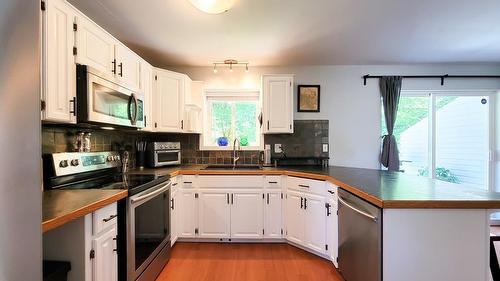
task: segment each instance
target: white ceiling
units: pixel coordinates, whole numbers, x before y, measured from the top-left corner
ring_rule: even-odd
[[[401,64],[424,63],[500,63],[500,0],[270,0],[237,0],[235,6],[229,12],[217,15],[204,14],[193,7],[188,0],[69,0],[91,18],[156,66],[179,65],[209,65],[214,61],[230,58],[249,61],[253,65],[314,65],[337,64]]]

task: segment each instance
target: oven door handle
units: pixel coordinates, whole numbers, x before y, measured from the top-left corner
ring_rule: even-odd
[[[133,197],[130,198],[131,203],[134,204],[140,201],[146,200],[154,197],[168,190],[170,186],[170,180],[165,186],[154,191],[141,196],[135,198]]]

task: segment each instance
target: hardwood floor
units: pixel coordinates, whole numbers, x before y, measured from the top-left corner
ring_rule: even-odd
[[[329,261],[313,255],[302,250],[286,244],[259,244],[205,243],[176,243],[172,251],[171,258],[156,281],[275,281],[343,281],[340,275]]]

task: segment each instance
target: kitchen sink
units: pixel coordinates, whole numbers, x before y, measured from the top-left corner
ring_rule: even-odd
[[[204,168],[204,170],[261,170],[262,168],[262,166],[256,165],[244,165],[246,164],[240,165],[236,165],[234,168],[233,165],[225,165],[219,164],[221,165],[209,165]]]

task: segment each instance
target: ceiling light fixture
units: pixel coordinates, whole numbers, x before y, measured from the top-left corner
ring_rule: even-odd
[[[213,14],[219,14],[227,11],[232,8],[233,5],[235,4],[236,0],[189,0],[190,3],[198,9],[206,13]]]
[[[245,72],[249,72],[249,62],[240,62],[236,60],[232,59],[227,59],[227,60],[215,62],[213,62],[213,72],[216,73],[218,72],[217,67],[219,65],[224,65],[229,66],[229,72],[233,73],[233,66],[245,66]]]

